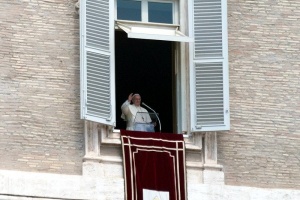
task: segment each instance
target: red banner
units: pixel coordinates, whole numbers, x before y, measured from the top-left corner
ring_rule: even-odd
[[[157,199],[161,200],[165,199],[176,200],[186,200],[186,181],[185,158],[185,148],[182,134],[158,133],[153,133],[121,130],[121,136],[123,155],[125,186],[125,192],[126,200],[140,200]]]

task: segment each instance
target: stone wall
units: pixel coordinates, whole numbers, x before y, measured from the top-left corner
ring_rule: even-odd
[[[27,0],[0,1],[0,28],[1,32],[0,43],[0,114],[0,169],[61,173],[68,174],[81,174],[82,169],[82,157],[84,156],[83,123],[80,119],[80,109],[79,86],[80,82],[79,67],[79,18],[75,8],[76,0],[53,0],[49,1]]]
[[[61,200],[122,200],[126,199],[123,192],[124,190],[124,179],[114,176],[113,178],[109,177],[85,176],[56,174],[52,175],[44,173],[35,173],[11,171],[0,170],[0,179],[2,180],[0,183],[0,200],[50,200],[52,199]],[[274,189],[262,188],[221,185],[201,184],[189,183],[187,190],[189,200],[221,200],[296,200],[300,199],[300,190],[282,189]],[[106,169],[110,171],[117,166],[110,165],[106,165]]]
[[[300,189],[300,77],[300,25],[300,1],[286,0],[272,0],[250,1],[228,0],[228,17],[230,84],[231,130],[225,133],[218,133],[218,160],[224,167],[225,183],[231,185],[241,185],[261,187],[292,188]]]
[[[79,22],[75,7],[76,0],[50,0],[46,1],[30,0],[12,0],[0,2],[0,57],[1,61],[0,86],[0,169],[69,174],[81,174],[82,160],[84,154],[83,123],[79,118],[79,78]],[[225,184],[264,187],[291,188],[300,189],[300,78],[300,61],[299,56],[300,40],[299,29],[300,11],[300,2],[293,0],[272,0],[250,1],[228,0],[228,18],[230,85],[231,131],[218,133],[218,161],[224,166]]]

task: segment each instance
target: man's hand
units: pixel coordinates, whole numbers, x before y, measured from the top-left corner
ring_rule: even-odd
[[[130,103],[131,102],[133,97],[133,93],[131,93],[128,97],[128,102]]]

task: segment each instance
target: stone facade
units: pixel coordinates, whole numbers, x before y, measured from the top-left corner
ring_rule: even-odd
[[[231,131],[218,134],[218,162],[224,166],[225,184],[283,188],[295,188],[300,189],[300,97],[300,58],[299,54],[300,46],[299,21],[300,23],[300,1],[284,0],[243,1],[228,0],[228,20],[230,83]]]
[[[57,181],[74,182],[74,188],[66,189],[67,193],[56,191],[47,194],[49,198],[75,198],[74,193],[85,199],[93,199],[88,192],[96,192],[95,196],[99,199],[123,199],[123,195],[117,191],[124,191],[120,164],[121,160],[100,159],[101,163],[93,164],[101,152],[112,150],[120,143],[114,144],[106,139],[101,150],[90,148],[88,141],[84,141],[84,122],[80,120],[79,75],[79,18],[75,5],[78,0],[11,0],[0,2],[0,46],[1,69],[0,78],[0,171],[0,199],[16,198],[4,195],[24,195],[25,200],[41,195],[41,191],[50,192],[44,186],[37,190],[38,183],[46,183],[58,190],[55,185],[51,185],[49,173],[55,173],[52,178]],[[228,0],[228,18],[231,130],[217,133],[218,151],[217,157],[204,153],[204,159],[209,160],[208,165],[199,166],[191,161],[198,157],[198,163],[203,162],[199,152],[203,153],[201,143],[189,148],[188,153],[189,168],[188,175],[189,183],[188,190],[190,199],[196,199],[200,195],[205,199],[240,199],[245,194],[244,199],[265,199],[260,197],[270,197],[270,199],[299,199],[300,179],[300,90],[300,59],[299,55],[300,41],[299,11],[300,2],[293,0],[272,0],[250,1]],[[29,183],[27,192],[23,193],[17,185],[12,185],[22,177]],[[88,186],[81,185],[91,173],[104,177],[103,180],[89,179]],[[211,164],[215,165],[216,158],[221,166],[212,172],[205,171],[199,172],[200,167],[209,169]],[[273,190],[252,188],[243,186],[267,188],[286,188],[298,190]],[[107,176],[115,173],[119,175],[113,181],[105,183],[110,180]],[[215,138],[206,134],[205,141]],[[95,135],[103,143],[103,135]],[[118,148],[111,154],[116,155],[120,153]],[[223,165],[224,174],[219,172]],[[108,192],[112,187],[117,190],[111,190],[114,194]],[[35,182],[35,175],[41,182]],[[75,192],[79,187],[82,193]],[[193,177],[202,177],[201,181]],[[222,185],[224,176],[226,185]],[[103,168],[103,162],[108,164]],[[111,163],[114,167],[109,169]],[[200,184],[204,182],[211,185]],[[6,170],[12,170],[13,174]]]
[[[115,176],[113,178],[105,177],[99,178],[96,176],[90,176],[67,175],[42,173],[24,172],[20,172],[0,170],[0,200],[50,200],[54,199],[61,200],[115,200],[124,200],[124,180]],[[206,200],[288,200],[296,200],[300,199],[300,190],[272,189],[249,187],[240,187],[227,185],[209,184],[202,184],[190,183],[188,187],[188,200],[195,200],[201,199]],[[107,165],[105,170],[110,171],[114,169],[114,165]]]

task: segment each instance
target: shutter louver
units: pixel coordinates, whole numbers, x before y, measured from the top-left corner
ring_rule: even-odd
[[[195,58],[218,58],[222,57],[222,23],[221,0],[194,0],[194,22],[195,36],[194,34],[195,42]]]
[[[196,120],[197,124],[208,125],[213,125],[218,124],[222,125],[224,122],[224,116],[223,112],[224,108],[223,103],[223,70],[222,63],[202,63],[195,65],[196,95],[196,114],[197,118]]]
[[[87,0],[86,7],[86,45],[91,48],[100,49],[104,50],[109,51],[109,16],[109,1],[107,0]]]
[[[193,132],[198,131],[208,131],[229,130],[229,101],[228,68],[227,28],[226,23],[227,23],[226,0],[194,0],[194,22],[193,27],[195,42],[194,41],[193,58],[191,65],[191,114],[192,112],[191,120],[192,122],[191,127]]]
[[[87,67],[88,65],[87,72],[87,114],[95,117],[99,116],[109,120],[110,117],[110,90],[109,92],[110,84],[109,57],[104,55],[99,54],[92,52],[87,52]]]
[[[81,102],[81,118],[109,125],[113,125],[115,124],[113,86],[114,80],[114,68],[112,60],[113,60],[113,37],[111,29],[114,29],[114,25],[110,11],[113,1],[109,0],[81,0],[81,36],[82,34],[81,43],[81,77],[82,85],[81,94],[82,95]]]

